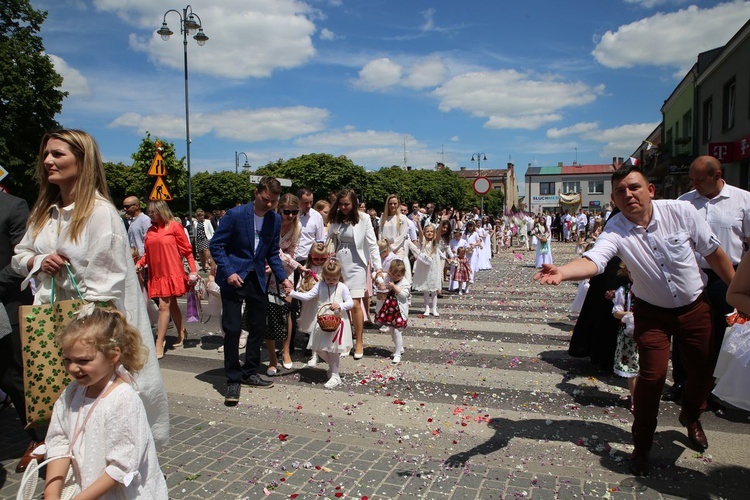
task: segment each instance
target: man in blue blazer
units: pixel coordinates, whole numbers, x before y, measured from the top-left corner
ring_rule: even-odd
[[[287,277],[280,258],[279,247],[281,228],[281,217],[275,211],[281,191],[280,183],[274,177],[262,177],[258,186],[253,203],[239,206],[227,211],[211,240],[209,246],[212,257],[217,266],[216,281],[221,288],[222,302],[222,328],[224,332],[224,361],[227,383],[225,402],[226,406],[236,406],[240,397],[240,384],[258,388],[270,388],[274,383],[258,376],[260,361],[260,348],[266,336],[266,319],[268,305],[265,268],[267,264],[287,293],[292,290],[292,284]],[[243,301],[252,313],[245,356],[245,365],[241,366],[239,358],[239,341],[241,330],[241,308]]]

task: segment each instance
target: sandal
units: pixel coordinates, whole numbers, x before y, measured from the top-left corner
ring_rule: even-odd
[[[173,348],[182,347],[184,342],[188,337],[188,333],[186,329],[183,327],[180,337],[178,337],[178,342],[174,343],[172,346]]]

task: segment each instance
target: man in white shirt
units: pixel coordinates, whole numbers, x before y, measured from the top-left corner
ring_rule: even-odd
[[[750,241],[750,192],[729,185],[722,178],[722,169],[719,160],[711,156],[700,156],[694,160],[690,167],[689,176],[694,189],[678,199],[690,202],[707,222],[721,243],[722,248],[736,269],[744,253],[744,245]],[[727,325],[725,315],[732,312],[734,308],[727,304],[726,297],[728,287],[710,267],[704,258],[699,257],[699,263],[708,280],[705,290],[712,306],[712,314],[714,329],[714,360],[718,357]],[[672,358],[674,385],[664,396],[665,400],[676,401],[680,399],[686,378],[685,368],[679,353],[679,347],[677,343],[673,348]]]
[[[302,230],[300,234],[295,256],[295,260],[303,264],[306,262],[310,250],[315,242],[324,242],[324,222],[320,213],[312,208],[313,204],[313,193],[308,187],[302,187],[297,192],[300,207],[299,220],[302,226]]]
[[[669,200],[653,201],[655,189],[640,169],[631,166],[616,171],[612,176],[612,200],[621,211],[609,221],[593,249],[583,254],[584,258],[576,259],[560,267],[546,265],[533,277],[542,283],[558,284],[562,281],[579,281],[601,273],[609,260],[617,254],[627,266],[633,281],[635,329],[634,336],[638,346],[640,368],[634,396],[634,422],[632,430],[635,447],[629,469],[636,475],[647,475],[649,471],[649,457],[657,422],[659,403],[668,368],[671,336],[680,344],[688,374],[679,421],[687,428],[688,437],[697,450],[706,450],[708,443],[700,422],[700,416],[712,386],[712,333],[711,308],[704,292],[704,280],[695,255],[699,253],[726,284],[730,283],[734,275],[731,263],[707,223],[688,202]]]
[[[314,243],[319,242],[324,242],[324,222],[322,216],[319,212],[312,208],[314,197],[312,190],[306,187],[300,187],[297,192],[300,207],[299,220],[302,226],[295,255],[295,260],[304,266],[307,261],[309,253]],[[294,352],[300,306],[300,302],[296,299],[292,301],[291,310],[292,330],[290,344],[290,353]],[[295,285],[299,279],[299,271],[295,269],[294,276]]]
[[[416,244],[418,243],[418,234],[417,230],[416,221],[421,220],[418,211],[417,215],[411,214],[407,216],[408,224],[409,228],[408,233],[409,240]],[[400,209],[402,214],[407,215],[408,213],[408,209],[406,205],[401,205]],[[414,203],[417,205],[417,211],[418,209],[418,204]]]

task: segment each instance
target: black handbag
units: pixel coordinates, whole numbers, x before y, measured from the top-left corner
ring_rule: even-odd
[[[290,304],[286,302],[277,282],[274,290],[271,289],[271,277],[269,276],[267,283],[268,306],[267,311],[267,329],[266,340],[282,341],[286,339],[288,334],[288,316],[290,308]]]

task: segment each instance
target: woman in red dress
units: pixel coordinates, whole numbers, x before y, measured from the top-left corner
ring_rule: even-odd
[[[178,332],[178,340],[172,347],[181,347],[187,334],[176,298],[185,295],[188,289],[188,285],[198,281],[198,275],[191,245],[182,226],[173,220],[173,215],[166,202],[160,200],[149,202],[148,213],[152,220],[152,225],[147,232],[144,242],[144,254],[136,265],[137,272],[147,265],[149,272],[148,288],[149,298],[159,298],[159,315],[157,325],[156,353],[159,360],[164,357],[166,331],[171,317]],[[190,276],[186,278],[182,257],[187,259],[190,269]]]

